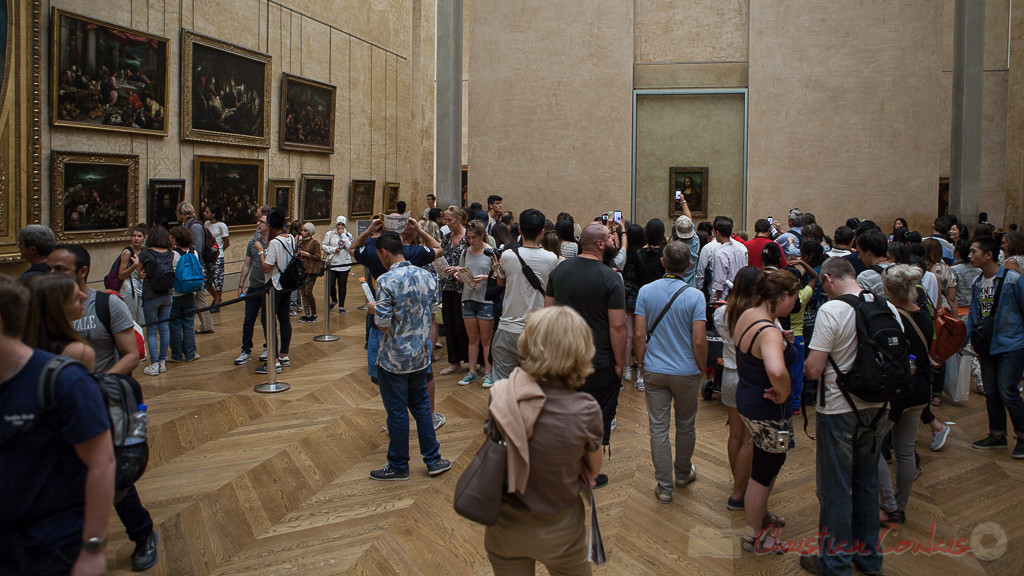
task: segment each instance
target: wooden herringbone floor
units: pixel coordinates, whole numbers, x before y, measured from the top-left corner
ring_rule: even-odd
[[[160,532],[159,560],[150,575],[489,574],[481,528],[455,515],[450,504],[454,486],[482,440],[481,426],[488,394],[478,386],[458,387],[456,375],[437,378],[436,403],[448,422],[438,433],[443,455],[454,462],[451,472],[432,479],[414,456],[411,482],[375,483],[366,474],[384,463],[389,438],[382,429],[386,417],[376,388],[365,375],[364,313],[354,309],[358,288],[352,284],[349,314],[332,316],[332,331],[342,337],[335,343],[312,342],[324,324],[295,324],[290,367],[280,376],[293,387],[276,395],[254,394],[252,385],[266,380],[253,374],[255,363],[234,367],[240,341],[241,311],[236,305],[215,316],[216,334],[199,337],[200,361],[173,365],[160,377],[140,376],[150,408],[152,461],[138,488]],[[726,453],[725,411],[718,399],[702,401],[698,415],[697,482],[677,491],[674,503],[662,506],[655,498],[643,396],[628,385],[621,397],[611,456],[604,464],[612,482],[596,494],[609,562],[597,574],[800,574],[796,555],[760,557],[740,552],[737,535],[743,527],[743,513],[726,511],[725,502],[731,482]],[[990,535],[975,543],[999,556],[986,562],[971,552],[960,555],[888,554],[884,563],[887,574],[1020,574],[1024,563],[1024,462],[1011,460],[1008,452],[971,450],[969,442],[986,434],[984,399],[974,394],[965,405],[944,404],[937,412],[941,419],[957,423],[944,451],[928,452],[928,432],[922,426],[919,439],[924,473],[916,483],[907,513],[911,521],[884,541],[891,548],[901,540],[942,543],[970,538],[984,522],[1005,533],[1004,541]],[[817,524],[813,443],[800,432],[769,505],[789,520],[785,539],[813,539]],[[132,545],[113,514],[109,554],[111,574],[129,574]]]

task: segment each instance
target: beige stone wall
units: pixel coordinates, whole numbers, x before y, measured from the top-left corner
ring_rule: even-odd
[[[584,219],[615,206],[628,206],[631,183],[631,110],[633,31],[633,5],[619,0],[594,0],[579,2],[524,0],[513,5],[503,2],[474,2],[469,17],[471,34],[468,57],[472,77],[469,87],[469,131],[470,201],[484,201],[489,193],[502,194],[507,209],[517,211],[536,206],[550,217],[565,209]]]
[[[291,178],[299,182],[302,174],[331,174],[335,175],[334,214],[347,214],[349,182],[353,179],[377,180],[376,210],[381,210],[384,182],[401,182],[403,198],[413,206],[422,204],[421,197],[433,189],[433,81],[435,0],[360,0],[356,2],[335,2],[331,0],[285,0],[277,4],[264,0],[196,0],[183,3],[159,0],[55,0],[43,2],[43,13],[49,14],[50,6],[170,38],[169,135],[162,138],[78,129],[49,127],[49,106],[43,109],[43,155],[42,160],[43,222],[49,224],[50,150],[138,154],[141,161],[140,188],[140,219],[146,215],[146,188],[150,178],[184,178],[188,183],[186,194],[191,199],[194,155],[207,155],[263,159],[266,178]],[[272,55],[271,148],[259,149],[180,141],[181,28],[184,28]],[[329,155],[279,150],[280,88],[284,71],[337,86],[335,152]],[[117,253],[117,245],[89,245],[95,262],[92,280],[100,279]],[[240,237],[227,253],[228,261],[241,258],[244,246]],[[49,94],[49,75],[44,71],[42,88],[44,102]],[[49,71],[49,43],[43,42],[44,70]],[[25,265],[15,264],[1,271],[18,273]],[[49,18],[44,15],[44,38],[49,38]]]

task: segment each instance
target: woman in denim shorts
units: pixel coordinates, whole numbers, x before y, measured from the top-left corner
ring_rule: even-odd
[[[487,280],[498,259],[493,255],[486,255],[484,251],[487,246],[484,240],[486,233],[484,225],[476,220],[468,225],[466,235],[469,245],[460,258],[459,267],[468,269],[470,278],[461,275],[457,276],[465,284],[462,295],[462,315],[468,338],[469,372],[459,381],[459,385],[467,385],[478,380],[476,369],[481,346],[484,366],[482,388],[489,388],[493,383],[489,358],[489,353],[494,323],[494,315],[493,302],[486,300]]]

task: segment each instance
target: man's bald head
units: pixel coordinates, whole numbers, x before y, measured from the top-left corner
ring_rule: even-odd
[[[598,223],[594,223],[587,226],[582,232],[580,242],[583,250],[598,253],[602,252],[597,246],[598,241],[607,241],[609,234],[608,228],[602,224]]]

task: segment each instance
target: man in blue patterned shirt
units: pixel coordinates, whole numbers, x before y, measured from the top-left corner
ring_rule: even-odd
[[[393,232],[385,232],[376,240],[377,255],[388,271],[378,278],[378,300],[368,304],[368,309],[374,316],[374,323],[383,333],[377,358],[378,376],[381,397],[387,412],[387,425],[390,437],[387,462],[382,469],[371,471],[370,478],[377,480],[409,480],[409,412],[415,417],[421,453],[430,475],[440,474],[450,469],[451,463],[439,455],[439,447],[434,430],[427,386],[427,377],[432,351],[429,333],[432,318],[437,309],[436,282],[430,273],[405,261],[401,237]]]

